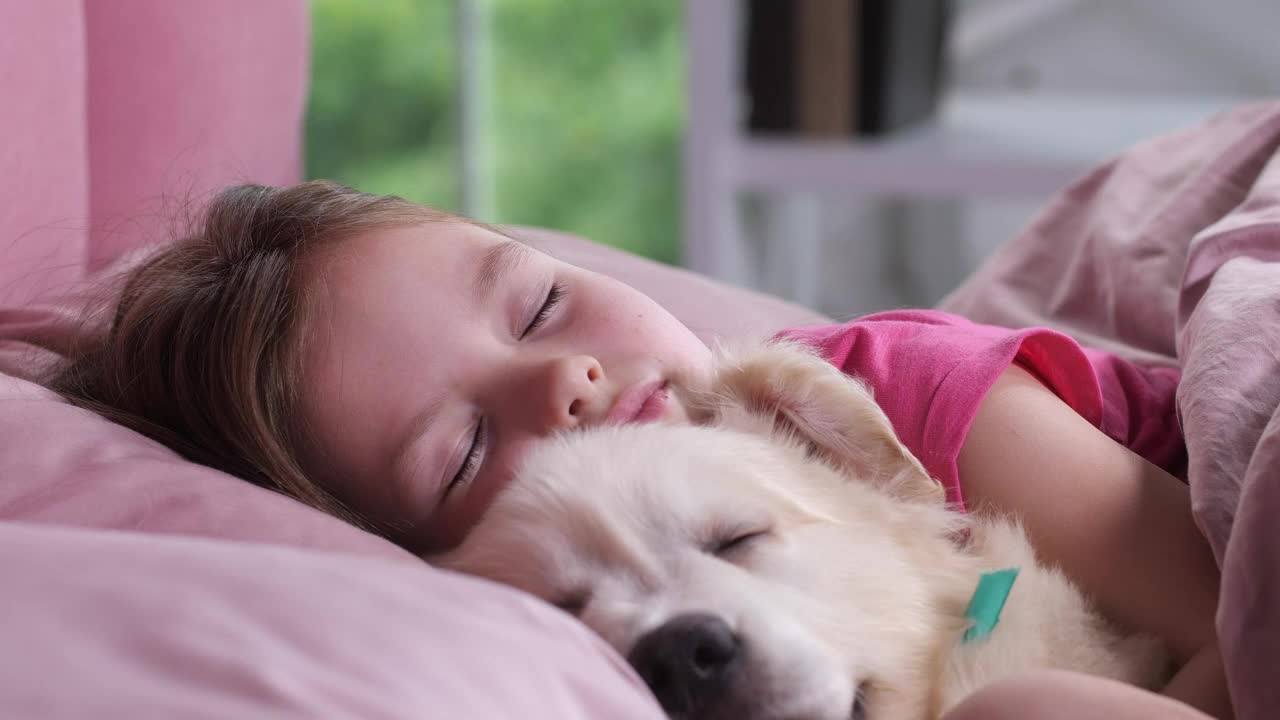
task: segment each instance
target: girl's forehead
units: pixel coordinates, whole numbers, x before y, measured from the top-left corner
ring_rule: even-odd
[[[345,300],[372,292],[383,292],[405,283],[419,284],[424,282],[447,286],[474,275],[485,253],[490,249],[513,241],[487,229],[460,222],[433,222],[420,225],[369,229],[318,248],[307,257],[302,272],[310,291],[319,293],[318,301]]]
[[[478,258],[502,239],[480,228],[468,228],[459,223],[432,223],[428,225],[371,229],[331,244],[309,259],[303,282],[307,299],[306,323],[311,337],[305,363],[311,370],[349,362],[353,348],[377,346],[400,339],[407,328],[419,331],[449,319],[469,315],[466,293]],[[452,312],[445,314],[432,313],[431,308],[449,307]]]
[[[469,256],[477,257],[486,249],[494,245],[509,242],[509,238],[483,227],[460,221],[440,221],[412,225],[369,228],[322,247],[315,253],[314,260],[325,265],[359,266],[366,264],[371,256],[389,256],[401,261],[422,262],[460,262]]]

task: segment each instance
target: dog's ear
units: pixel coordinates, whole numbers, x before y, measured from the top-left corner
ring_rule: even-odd
[[[900,498],[939,504],[945,503],[945,492],[899,440],[889,420],[864,383],[845,374],[805,346],[779,340],[744,352],[720,351],[714,376],[703,390],[692,392],[687,399],[694,420],[798,439],[807,444],[810,451],[848,473],[852,478],[871,483]]]

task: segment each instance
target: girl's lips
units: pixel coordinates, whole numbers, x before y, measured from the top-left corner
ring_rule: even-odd
[[[664,417],[668,401],[669,392],[665,381],[649,395],[632,421],[638,423],[652,422]]]
[[[645,383],[639,383],[628,388],[619,396],[606,418],[605,423],[611,425],[651,422],[662,417],[665,412],[669,395],[666,381],[659,380]]]

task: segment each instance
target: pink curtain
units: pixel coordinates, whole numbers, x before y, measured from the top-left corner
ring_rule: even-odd
[[[309,32],[306,0],[220,0],[214,4],[159,0],[0,0],[0,83],[5,96],[0,109],[0,275],[0,305],[16,305],[67,285],[131,248],[164,237],[185,208],[226,183],[242,181],[282,184],[296,181],[301,176],[301,135],[307,88]]]

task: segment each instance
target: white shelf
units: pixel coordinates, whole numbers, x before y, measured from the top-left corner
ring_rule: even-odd
[[[879,195],[1001,196],[1039,198],[1065,187],[1100,162],[1138,142],[1193,124],[1242,101],[1231,97],[1212,98],[959,93],[947,98],[934,121],[881,138],[823,141],[748,137],[742,130],[742,3],[738,0],[685,0],[688,114],[684,148],[683,206],[683,246],[686,263],[693,269],[728,282],[751,282],[737,201],[743,192],[762,191],[778,196],[790,226],[773,228],[764,239],[763,270],[787,280],[795,299],[807,302],[813,298],[813,277],[821,261],[816,234],[803,229],[816,227],[817,204],[802,193],[819,190],[854,201]]]
[[[947,99],[935,120],[882,138],[839,140],[767,139],[727,133],[721,151],[734,190],[833,190],[863,194],[894,194],[993,195],[1042,194],[1058,190],[1096,164],[1135,143],[1199,121],[1241,101],[1229,98],[1125,98],[1094,96],[983,95],[968,93]]]

